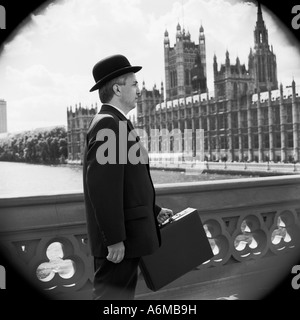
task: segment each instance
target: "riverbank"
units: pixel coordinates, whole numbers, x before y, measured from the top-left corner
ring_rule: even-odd
[[[287,173],[275,172],[265,171],[267,172],[259,171],[254,171],[238,170],[216,169],[204,169],[200,174],[223,175],[227,177],[231,176],[248,177],[265,177],[274,176],[289,175],[293,175],[296,173]],[[186,173],[188,171],[190,175],[195,175],[199,174],[199,170],[195,169],[178,168],[174,167],[174,168],[160,166],[154,167],[154,166],[150,169],[153,171],[169,171]],[[193,174],[193,170],[195,173]]]
[[[268,162],[264,163],[232,162],[200,162],[198,161],[174,162],[158,160],[154,161],[152,159],[151,164],[152,170],[166,170],[175,171],[186,172],[190,174],[205,173],[213,174],[238,175],[249,177],[253,176],[262,177],[272,176],[287,175],[291,175],[300,174],[300,163],[274,163]]]

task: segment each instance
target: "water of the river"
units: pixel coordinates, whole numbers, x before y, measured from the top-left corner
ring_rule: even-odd
[[[13,197],[17,197],[66,193],[79,192],[83,192],[82,179],[82,166],[78,165],[59,165],[55,166],[8,162],[0,162],[0,198]],[[186,174],[183,172],[174,171],[152,170],[151,173],[154,184],[182,182],[201,181],[228,179],[241,178],[237,175],[235,176],[216,174],[199,173],[194,175]]]

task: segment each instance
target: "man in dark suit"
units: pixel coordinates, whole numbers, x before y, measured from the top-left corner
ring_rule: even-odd
[[[100,61],[93,67],[93,75],[96,83],[90,91],[99,90],[100,99],[103,104],[99,113],[95,116],[90,125],[87,134],[83,170],[83,180],[89,243],[94,260],[95,272],[94,281],[93,298],[101,300],[124,299],[133,299],[137,282],[137,274],[140,257],[155,252],[160,246],[160,233],[158,224],[163,222],[173,214],[172,210],[161,208],[155,204],[155,192],[150,174],[147,153],[141,144],[130,121],[126,116],[128,112],[134,108],[140,93],[135,73],[142,68],[138,66],[131,66],[127,58],[121,55],[114,55]]]

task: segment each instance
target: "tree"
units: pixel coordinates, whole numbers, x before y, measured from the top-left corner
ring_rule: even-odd
[[[56,127],[51,129],[42,129],[20,133],[8,136],[8,137],[0,140],[0,161],[23,161],[33,163],[56,163],[63,162],[68,157],[67,134],[65,127]]]

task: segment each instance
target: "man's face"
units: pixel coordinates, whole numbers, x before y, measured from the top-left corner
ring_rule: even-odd
[[[138,97],[140,95],[140,91],[138,85],[138,80],[137,82],[135,73],[130,73],[127,78],[126,81],[125,85],[120,86],[121,90],[121,100],[123,107],[124,107],[129,111],[135,108]]]

